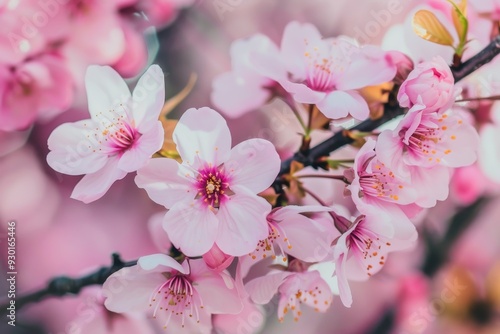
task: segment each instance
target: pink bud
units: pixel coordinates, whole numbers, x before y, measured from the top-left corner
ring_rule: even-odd
[[[454,80],[453,75],[448,65],[442,57],[436,57],[431,61],[426,61],[417,65],[400,87],[397,98],[401,106],[410,108],[417,104],[425,106],[428,111],[442,111],[446,110],[452,105],[454,98]]]
[[[203,255],[203,259],[209,268],[217,271],[221,271],[227,268],[232,262],[234,258],[233,256],[230,256],[221,251],[215,243],[212,248],[208,252]]]

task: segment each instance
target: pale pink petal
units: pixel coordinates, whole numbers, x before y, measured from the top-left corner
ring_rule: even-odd
[[[160,285],[165,282],[165,277],[159,272],[146,272],[138,266],[134,266],[129,268],[124,268],[111,275],[104,283],[102,289],[102,294],[106,299],[104,303],[105,307],[110,311],[119,313],[126,312],[134,312],[141,313],[148,309],[151,295]]]
[[[181,264],[171,257],[165,254],[159,254],[154,254],[141,257],[138,260],[138,266],[147,271],[153,270],[159,266],[163,267],[167,267],[171,269],[175,269],[175,270],[184,274],[188,274],[190,270],[186,270]]]
[[[116,157],[108,159],[105,166],[96,172],[90,174],[86,174],[75,187],[71,195],[71,198],[79,200],[85,203],[89,203],[102,197],[115,181],[122,179],[127,173],[118,168],[118,160]]]
[[[329,253],[334,236],[333,223],[329,221],[323,224],[318,221],[309,218],[296,212],[291,211],[287,214],[280,214],[272,217],[279,221],[279,226],[286,233],[287,243],[279,239],[277,241],[285,251],[287,253],[294,257],[307,262],[317,262],[323,260]],[[278,211],[282,211],[293,206],[288,206]],[[307,209],[301,212],[312,212]],[[331,208],[324,208],[325,210],[331,210]],[[298,209],[303,207],[295,207]]]
[[[192,108],[187,110],[180,119],[173,133],[173,139],[177,146],[177,149],[184,163],[191,165],[195,168],[201,167],[199,164],[200,160],[207,163],[218,165],[226,161],[231,148],[231,135],[226,122],[222,116],[214,110],[207,107],[198,109]]]
[[[252,252],[255,248],[259,240],[265,239],[268,235],[268,226],[266,218],[267,213],[271,210],[270,204],[262,198],[254,195],[237,193],[227,200],[219,209],[217,216],[219,223],[219,231],[217,235],[217,244],[224,253],[234,256],[241,256]]]
[[[236,315],[226,314],[221,314],[213,317],[213,323],[216,334],[234,334],[235,330],[239,333],[255,334],[260,333],[265,321],[265,316],[266,314],[264,308],[251,302],[249,298],[242,298],[243,306],[243,310]],[[248,329],[248,333],[244,331]]]
[[[92,118],[98,120],[98,116],[101,112],[105,112],[113,108],[120,103],[128,101],[131,97],[129,89],[125,82],[115,70],[108,66],[100,66],[92,65],[87,68],[85,79],[85,83],[87,94],[89,111]]]
[[[241,116],[247,112],[254,110],[264,105],[271,98],[271,91],[263,86],[263,80],[261,77],[237,74],[239,73],[230,72],[221,74],[215,78],[212,84],[213,87],[211,96],[212,104],[227,116],[236,118]]]
[[[313,44],[321,41],[321,35],[314,25],[307,23],[303,24],[293,21],[286,26],[284,31],[281,43],[281,49],[282,57],[286,65],[288,71],[293,74],[295,80],[305,79],[306,73],[306,67],[303,65],[306,60],[304,53],[308,44]]]
[[[266,140],[256,138],[247,140],[237,145],[231,150],[229,159],[224,164],[225,171],[228,171],[231,178],[231,185],[236,186],[243,186],[255,193],[261,192],[268,188],[276,178],[280,168],[280,158],[273,144]]]
[[[165,102],[164,74],[158,65],[151,65],[146,72],[142,75],[133,91],[132,100],[132,111],[136,126],[139,131],[144,134],[156,126],[160,113]]]
[[[347,258],[348,249],[346,244],[347,232],[340,236],[338,241],[334,248],[335,268],[335,273],[337,277],[340,297],[342,302],[345,307],[351,307],[353,299],[351,291],[345,270]]]
[[[164,131],[161,122],[156,120],[154,125],[135,142],[133,146],[126,150],[120,158],[118,165],[118,168],[128,172],[133,172],[144,166],[147,162],[154,154],[156,152],[160,150],[163,144],[164,138]]]
[[[234,285],[230,289],[226,284],[224,280],[220,274],[208,268],[203,260],[191,260],[189,263],[191,268],[191,272],[190,276],[197,291],[200,295],[206,309],[209,313],[216,314],[237,314],[242,310],[243,306],[236,288]]]
[[[139,188],[144,188],[147,192],[149,197],[155,202],[168,208],[173,207],[176,203],[195,198],[196,192],[192,187],[191,183],[182,172],[181,166],[174,159],[160,158],[154,159],[150,159],[147,165],[138,170],[135,178],[135,182]]]
[[[164,220],[163,226],[173,244],[178,248],[186,255],[191,257],[196,256],[200,256],[207,252],[213,245],[217,237],[217,233],[220,224],[217,216],[206,207],[197,202],[186,202],[182,201],[173,206],[167,213]]]
[[[419,196],[415,203],[420,206],[426,208],[430,208],[435,206],[437,200],[442,201],[448,198],[449,190],[449,184],[451,176],[449,168],[444,166],[434,166],[436,167],[424,168],[415,167],[411,168],[411,178],[412,184],[416,189]],[[428,191],[432,188],[432,192]]]
[[[327,117],[333,119],[338,119],[350,115],[359,120],[365,120],[369,115],[369,109],[367,103],[360,94],[354,91],[334,91],[330,93],[322,100],[317,103],[319,110]]]
[[[302,83],[297,83],[286,80],[281,80],[279,83],[287,92],[293,96],[294,100],[300,103],[313,104],[317,104],[325,98],[326,94],[325,92],[316,91],[310,88]]]
[[[379,134],[377,141],[376,148],[377,158],[382,162],[390,167],[390,169],[395,171],[396,174],[407,177],[409,173],[408,169],[403,160],[403,150],[404,146],[398,134],[390,130],[386,130]]]
[[[121,26],[125,41],[125,50],[119,60],[113,64],[113,67],[124,77],[128,78],[136,76],[138,74],[146,67],[148,59],[148,49],[144,34],[137,30],[133,25],[128,22],[121,20]]]
[[[52,132],[48,139],[48,147],[50,151],[47,156],[47,162],[50,167],[59,172],[70,175],[78,175],[92,173],[96,172],[104,166],[108,159],[107,155],[96,152],[98,144],[88,135],[93,133],[89,130],[95,126],[91,120],[84,120],[73,123],[66,123],[59,126]]]
[[[356,54],[352,56],[351,62],[343,74],[341,79],[336,86],[338,90],[347,90],[358,89],[368,86],[380,84],[392,80],[396,74],[397,68],[392,62],[390,57],[383,51],[379,48],[374,46],[365,46]]]
[[[245,288],[249,294],[250,298],[257,304],[267,304],[277,292],[279,287],[287,277],[294,273],[288,272],[280,272],[263,276],[262,276],[252,280],[245,284]]]
[[[156,249],[163,253],[168,253],[172,246],[172,244],[168,237],[167,233],[165,231],[162,226],[164,217],[166,213],[165,211],[161,211],[154,214],[149,218],[148,223],[148,228],[149,234],[153,241],[154,245]]]

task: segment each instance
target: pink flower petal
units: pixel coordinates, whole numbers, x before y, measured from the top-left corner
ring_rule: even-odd
[[[230,172],[231,178],[230,184],[234,186],[243,186],[255,193],[261,192],[268,188],[276,178],[280,168],[280,159],[275,148],[269,141],[261,139],[249,139],[237,145],[231,150],[229,159],[224,164],[225,169]]]
[[[175,270],[184,274],[189,274],[189,270],[186,271],[184,267],[181,264],[171,257],[165,254],[153,254],[151,255],[143,256],[138,259],[138,264],[143,270],[150,271],[158,267],[167,267],[171,269],[175,269]]]
[[[144,134],[154,127],[157,123],[160,113],[165,102],[164,74],[158,65],[151,65],[146,72],[142,75],[133,91],[132,112],[138,131]]]
[[[92,173],[96,172],[102,168],[106,163],[108,159],[106,155],[95,152],[96,142],[87,137],[88,129],[93,127],[92,120],[85,120],[72,123],[66,123],[59,126],[52,132],[48,139],[48,147],[50,151],[47,156],[47,161],[50,167],[59,172],[70,175],[78,175]]]
[[[102,289],[103,296],[106,297],[104,304],[108,310],[119,313],[126,312],[134,312],[141,313],[148,309],[151,294],[157,289],[159,285],[165,282],[165,277],[159,272],[146,272],[138,266],[134,266],[129,268],[124,268],[111,275],[105,282]]]
[[[85,79],[85,84],[87,92],[89,111],[92,119],[99,121],[98,115],[101,113],[113,108],[120,103],[126,103],[131,97],[129,89],[125,82],[115,70],[108,66],[100,66],[92,65],[87,68]]]
[[[292,272],[280,272],[263,276],[262,276],[252,280],[245,285],[245,288],[249,294],[250,298],[257,304],[267,304],[277,292],[279,287],[287,277],[293,274]]]
[[[147,165],[138,170],[135,178],[135,182],[139,188],[144,188],[147,192],[149,197],[155,202],[168,208],[172,208],[176,203],[192,199],[196,196],[196,192],[191,189],[191,182],[181,174],[181,167],[174,159],[158,158],[149,160]]]
[[[196,289],[204,303],[205,308],[209,313],[216,314],[237,314],[242,310],[243,306],[237,290],[234,285],[229,289],[224,280],[220,274],[208,268],[203,260],[192,260],[189,262],[191,269],[191,276]]]
[[[71,195],[71,198],[79,200],[85,203],[90,203],[100,198],[104,195],[114,182],[123,178],[124,178],[127,173],[118,168],[118,158],[109,158],[105,166],[96,172],[90,174],[86,174],[75,187]]]
[[[349,114],[355,118],[361,120],[365,120],[369,115],[369,109],[367,103],[360,94],[354,91],[334,91],[330,93],[322,100],[317,103],[319,109],[327,118],[338,119],[348,116]]]
[[[231,147],[231,135],[226,122],[222,116],[214,110],[206,107],[198,109],[192,108],[186,111],[180,119],[173,133],[173,139],[177,146],[177,149],[184,163],[191,165],[196,169],[199,167],[200,160],[217,166],[227,160]]]
[[[268,226],[266,218],[266,214],[271,210],[270,204],[262,198],[251,194],[237,192],[237,193],[229,198],[226,203],[220,207],[217,216],[219,223],[219,231],[217,237],[217,244],[224,253],[235,256],[241,256],[252,252],[255,248],[259,240],[265,239],[268,234]]]
[[[173,244],[181,250],[186,255],[191,257],[196,256],[200,256],[207,252],[213,245],[217,237],[217,232],[220,224],[217,216],[206,207],[202,206],[199,202],[186,202],[182,201],[173,206],[167,213],[164,220],[163,226]]]

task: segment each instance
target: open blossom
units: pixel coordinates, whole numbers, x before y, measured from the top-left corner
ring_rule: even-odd
[[[282,322],[287,313],[292,313],[296,322],[302,314],[301,308],[301,304],[305,304],[319,312],[325,312],[331,305],[333,299],[333,295],[329,285],[321,276],[318,270],[301,270],[299,271],[282,271],[272,272],[266,275],[254,279],[247,283],[245,287],[253,301],[258,304],[267,304],[277,292],[279,293],[278,318]]]
[[[309,262],[322,261],[328,253],[318,251],[321,247],[328,246],[334,238],[333,224],[324,224],[301,214],[308,212],[312,213],[330,211],[331,208],[319,206],[300,206],[290,205],[281,208],[275,209],[267,216],[268,228],[269,232],[267,238],[259,241],[255,250],[249,254],[252,259],[261,259],[271,257],[282,256],[285,262],[287,253],[297,259]]]
[[[231,136],[225,120],[214,110],[205,107],[200,109],[189,109],[181,117],[173,133],[173,139],[182,160],[182,165],[172,159],[154,159],[138,171],[135,184],[146,190],[151,199],[169,209],[165,217],[163,226],[173,244],[188,256],[199,256],[205,254],[216,244],[223,253],[233,256],[239,256],[251,252],[259,240],[265,239],[269,233],[266,215],[271,209],[270,203],[256,195],[269,187],[278,173],[280,166],[280,159],[274,147],[270,142],[260,139],[251,139],[243,142],[231,149]]]
[[[164,102],[164,83],[163,74],[159,66],[153,64],[140,79],[132,95],[123,79],[109,66],[90,66],[87,71],[86,78],[89,111],[92,118],[72,123],[65,123],[56,128],[47,140],[50,151],[46,160],[53,169],[64,174],[75,175],[86,174],[74,189],[71,197],[87,203],[102,197],[113,183],[146,164],[153,154],[161,148],[164,139],[163,129],[158,117]]]
[[[397,98],[401,106],[411,108],[415,105],[424,105],[428,111],[445,111],[452,105],[455,95],[454,80],[453,75],[448,65],[442,57],[438,56],[429,61],[425,61],[417,65],[400,87]]]
[[[379,160],[388,166],[400,176],[411,179],[412,187],[416,189],[420,196],[415,202],[422,207],[431,207],[435,205],[437,200],[445,200],[448,195],[450,176],[449,167],[461,167],[471,165],[476,159],[476,153],[479,144],[478,135],[474,128],[456,112],[451,111],[441,114],[430,112],[422,106],[416,105],[403,118],[395,130],[386,130],[379,135],[376,147],[377,156]],[[430,188],[434,190],[430,193],[425,190]]]
[[[232,71],[221,74],[214,79],[213,84],[213,89],[211,97],[213,104],[229,117],[238,117],[263,105],[271,98],[272,93],[270,88],[277,83],[272,79],[260,73],[255,63],[255,56],[259,55],[266,58],[266,61],[279,62],[279,51],[277,46],[266,36],[258,34],[246,40],[236,40],[231,46],[230,52],[232,64]]]
[[[281,55],[285,68],[284,75],[274,74],[276,78],[286,91],[293,95],[294,99],[300,103],[316,104],[319,109],[326,117],[334,119],[342,118],[350,115],[358,119],[364,119],[368,117],[369,111],[367,103],[356,90],[361,88],[386,82],[393,79],[397,70],[390,56],[385,52],[374,46],[359,47],[351,40],[346,37],[341,37],[333,39],[323,39],[317,29],[312,24],[301,24],[297,22],[290,22],[285,29],[281,46]],[[273,64],[269,64],[269,71],[278,72]]]
[[[333,251],[335,268],[341,300],[346,307],[350,307],[353,302],[348,280],[365,280],[382,269],[386,261],[389,252],[405,249],[413,246],[417,236],[415,227],[401,211],[395,210],[390,212],[370,207],[361,207],[362,213],[350,226],[343,226],[344,230],[342,235],[337,239]]]
[[[139,258],[137,266],[122,269],[111,275],[103,285],[103,293],[106,298],[105,306],[108,310],[118,313],[141,313],[146,312],[160,322],[161,326],[166,329],[172,326],[184,328],[192,328],[194,332],[200,332],[201,328],[211,327],[209,314],[235,314],[240,312],[243,306],[233,281],[227,273],[219,273],[211,271],[202,260],[185,260],[182,265],[169,256],[162,254],[155,254]],[[122,289],[115,288],[122,285]]]
[[[73,99],[73,79],[66,67],[65,61],[61,56],[54,53],[44,53],[10,66],[0,65],[0,130],[9,131],[26,129],[37,120],[49,119],[66,110],[70,107]]]
[[[358,209],[364,206],[374,206],[383,208],[387,210],[391,210],[397,211],[407,205],[413,204],[418,197],[418,193],[408,179],[403,178],[397,174],[390,166],[385,164],[378,159],[374,150],[376,145],[375,141],[369,138],[360,150],[356,156],[353,168],[345,172],[345,176],[351,183],[346,187],[350,192],[352,198]]]

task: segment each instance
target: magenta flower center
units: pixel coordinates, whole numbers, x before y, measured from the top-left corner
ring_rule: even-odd
[[[107,114],[101,113],[95,117],[101,122],[95,129],[88,129],[92,131],[86,136],[94,147],[93,151],[106,154],[109,156],[116,155],[120,155],[135,145],[135,144],[141,135],[135,127],[133,123],[126,119],[124,115],[118,113],[111,109]],[[87,128],[87,123],[83,125]]]
[[[150,299],[150,307],[154,307],[153,317],[156,318],[160,316],[160,312],[165,312],[167,316],[163,315],[162,318],[167,318],[163,328],[166,328],[172,316],[176,316],[181,317],[181,323],[184,328],[185,317],[195,317],[199,323],[199,309],[203,307],[201,299],[186,275],[178,274],[171,276],[171,273],[164,273],[165,277],[169,277],[167,281],[157,288]]]
[[[206,166],[198,171],[196,186],[198,194],[198,198],[200,198],[211,208],[219,208],[221,203],[230,195],[227,193],[229,189],[228,177],[224,173],[223,167]]]

